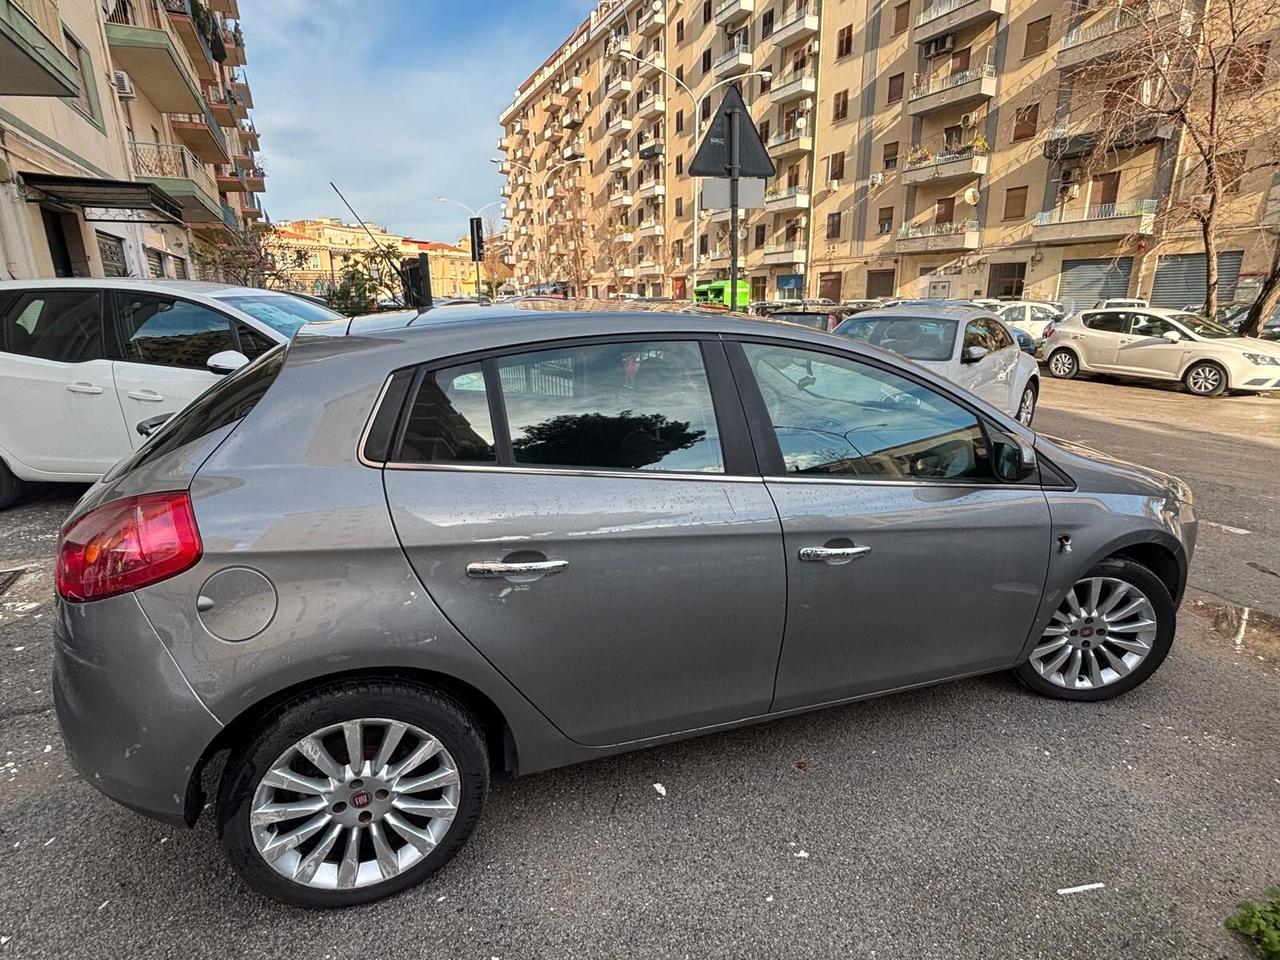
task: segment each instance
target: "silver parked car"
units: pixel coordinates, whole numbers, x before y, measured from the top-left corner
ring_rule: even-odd
[[[87,492],[63,528],[58,551],[55,702],[71,759],[90,783],[121,803],[164,822],[192,824],[203,810],[202,772],[214,757],[227,756],[213,805],[224,853],[250,887],[283,901],[319,908],[373,900],[420,882],[451,859],[477,824],[493,772],[527,773],[959,677],[1011,669],[1033,691],[1067,700],[1102,701],[1147,680],[1169,652],[1197,529],[1189,491],[1179,480],[1047,440],[943,378],[877,348],[792,325],[717,313],[604,310],[600,304],[532,301],[317,323],[214,386]]]

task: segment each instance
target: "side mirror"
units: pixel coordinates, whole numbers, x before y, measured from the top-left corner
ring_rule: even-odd
[[[139,435],[143,437],[149,437],[153,434],[171,418],[173,414],[163,414],[149,418],[136,424],[136,430]]]
[[[1015,483],[1026,479],[1035,473],[1037,466],[1036,456],[1034,448],[1019,440],[1007,436],[995,439],[993,443],[993,467],[998,478],[1004,482]]]
[[[213,355],[207,361],[207,368],[212,372],[218,374],[228,374],[248,364],[249,360],[242,352],[234,350],[226,350]]]
[[[989,353],[988,348],[977,345],[973,345],[965,348],[961,360],[965,363],[975,363],[979,361]]]
[[[1182,335],[1180,331],[1176,329],[1171,329],[1162,334],[1162,338],[1170,343],[1179,343],[1182,339]]]

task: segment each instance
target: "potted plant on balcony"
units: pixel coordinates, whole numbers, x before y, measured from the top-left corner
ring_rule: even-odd
[[[984,135],[979,133],[974,136],[968,145],[969,152],[974,155],[987,155],[990,151],[990,143]]]
[[[933,159],[933,152],[926,147],[920,144],[913,144],[907,153],[906,158],[906,166],[913,167],[924,165]]]

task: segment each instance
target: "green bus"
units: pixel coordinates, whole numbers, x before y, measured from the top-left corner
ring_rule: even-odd
[[[725,279],[698,284],[693,290],[693,300],[694,304],[720,306],[730,309],[746,310],[750,302],[750,287],[748,282],[744,280],[739,280],[737,286],[737,305],[731,303],[731,283]]]

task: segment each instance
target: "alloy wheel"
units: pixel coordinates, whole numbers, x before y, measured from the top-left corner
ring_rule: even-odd
[[[372,718],[345,721],[322,728],[294,743],[272,764],[255,789],[248,816],[255,849],[276,872],[293,882],[320,889],[347,890],[386,881],[415,866],[443,840],[458,810],[462,789],[457,764],[442,743],[429,732],[397,720]]]
[[[1030,426],[1034,415],[1036,399],[1036,393],[1033,387],[1028,385],[1023,392],[1017,413],[1017,420],[1025,426]]]
[[[1135,584],[1113,577],[1090,577],[1080,581],[1069,590],[1031,654],[1030,663],[1040,676],[1054,684],[1069,689],[1096,689],[1116,682],[1127,676],[1147,658],[1155,641],[1158,627],[1156,613],[1150,600]]]
[[[1056,353],[1050,358],[1049,365],[1051,372],[1058,377],[1069,377],[1074,371],[1076,363],[1073,357],[1069,352],[1063,350]]]
[[[1194,368],[1188,375],[1187,384],[1190,390],[1197,394],[1211,394],[1218,390],[1222,383],[1222,374],[1218,368],[1209,364],[1204,364]]]

